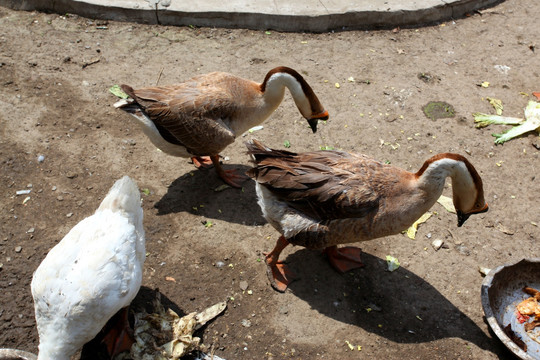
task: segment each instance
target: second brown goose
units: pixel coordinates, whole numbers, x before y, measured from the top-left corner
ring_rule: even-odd
[[[257,166],[247,172],[256,182],[258,202],[267,221],[281,233],[274,249],[266,255],[269,279],[273,287],[279,291],[284,291],[293,278],[293,274],[279,259],[280,252],[290,244],[303,246],[312,249],[324,249],[332,265],[342,272],[363,266],[360,258],[361,250],[353,247],[338,248],[337,245],[374,239],[399,233],[409,227],[435,203],[442,193],[446,177],[452,178],[453,200],[458,216],[458,226],[462,226],[470,215],[487,211],[488,206],[484,199],[482,180],[471,163],[461,155],[449,153],[438,154],[428,159],[416,173],[411,173],[393,166],[384,164],[366,156],[339,151],[320,151],[300,153],[270,149],[255,140],[246,144]]]
[[[289,67],[277,67],[268,72],[263,82],[259,83],[222,72],[216,72],[197,76],[183,83],[175,85],[134,89],[127,85],[120,86],[132,98],[118,101],[114,106],[127,112],[135,117],[153,144],[167,154],[182,157],[191,157],[196,166],[213,164],[219,176],[231,186],[239,187],[246,178],[234,171],[227,171],[222,168],[219,159],[219,154],[239,136],[251,128],[260,124],[271,115],[283,100],[285,88],[288,88],[300,112],[307,120],[313,132],[316,132],[318,119],[328,120],[328,114],[309,85],[299,73]],[[209,156],[211,160],[202,157]]]

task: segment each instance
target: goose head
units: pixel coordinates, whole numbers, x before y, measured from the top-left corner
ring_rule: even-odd
[[[453,203],[457,214],[458,220],[457,224],[460,228],[471,215],[481,213],[488,211],[488,205],[484,198],[483,183],[478,173],[471,163],[464,157],[458,154],[448,153],[443,153],[434,156],[426,161],[416,175],[420,182],[429,187],[434,186],[438,189],[435,192],[438,199],[442,191],[446,177],[450,177],[452,181],[453,199]]]
[[[466,158],[460,157],[460,166],[464,167],[468,170],[460,170],[464,175],[452,177],[453,195],[453,201],[456,211],[458,219],[458,227],[461,227],[464,223],[471,215],[487,212],[489,207],[484,198],[484,194],[482,181],[476,170]]]
[[[317,130],[317,125],[319,120],[327,120],[329,116],[328,112],[322,105],[310,86],[300,74],[293,69],[282,66],[273,69],[268,72],[260,88],[263,93],[282,92],[285,86],[289,89],[297,107],[302,115],[308,122],[314,134]]]
[[[471,163],[463,156],[456,154],[446,154],[450,160],[456,161],[451,174],[453,194],[453,201],[456,211],[458,219],[457,227],[461,227],[470,216],[474,214],[483,213],[488,211],[488,205],[484,198],[483,183],[478,173]]]

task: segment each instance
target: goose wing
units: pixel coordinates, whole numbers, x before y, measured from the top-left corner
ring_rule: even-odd
[[[217,154],[227,146],[234,142],[236,136],[227,124],[236,111],[236,107],[231,95],[225,90],[209,83],[202,83],[194,80],[179,85],[158,87],[151,87],[134,90],[127,86],[122,86],[123,90],[135,100],[148,115],[165,139],[172,143],[186,147],[191,154],[198,155],[212,155]]]
[[[272,150],[248,145],[249,151],[255,157],[256,167],[248,171],[248,175],[272,192],[281,201],[315,219],[322,220],[328,220],[346,218],[355,218],[368,216],[378,210],[380,199],[380,192],[377,185],[370,179],[373,173],[379,170],[384,165],[367,157],[338,151],[318,151],[298,154],[286,151]]]

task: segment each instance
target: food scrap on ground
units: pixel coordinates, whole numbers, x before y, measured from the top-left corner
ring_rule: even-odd
[[[390,255],[387,255],[386,258],[387,263],[388,267],[388,271],[392,272],[398,269],[400,265],[400,263],[398,259]]]
[[[116,84],[109,88],[109,92],[110,92],[114,95],[122,99],[127,99],[129,96],[121,89],[119,85]]]
[[[502,101],[501,100],[489,97],[487,97],[486,100],[488,100],[490,104],[494,107],[497,115],[502,115],[503,109]]]
[[[226,184],[221,184],[223,185],[218,186],[213,190],[216,192],[220,192],[226,189],[231,188],[230,186]]]
[[[428,212],[423,215],[416,221],[412,224],[406,232],[406,233],[409,238],[414,240],[416,235],[417,229],[419,225],[427,221],[432,215],[432,214]]]
[[[248,131],[249,133],[253,133],[253,132],[262,130],[265,127],[261,125],[260,125],[252,127]]]
[[[437,202],[443,206],[447,211],[452,213],[456,213],[455,206],[454,208],[453,200],[447,196],[441,195]]]
[[[485,127],[491,124],[518,125],[503,133],[497,134],[491,134],[496,138],[495,143],[497,144],[501,144],[514,138],[531,131],[537,131],[540,135],[540,103],[530,100],[524,112],[525,119],[478,113],[473,114],[477,128]]]
[[[194,332],[219,315],[226,309],[226,302],[222,302],[214,305],[199,313],[195,312],[189,314],[181,318],[171,309],[165,310],[161,302],[161,297],[158,291],[156,297],[152,302],[154,306],[154,313],[149,314],[144,311],[135,314],[134,336],[136,341],[131,348],[131,357],[135,360],[176,360],[193,351],[201,349],[200,338],[192,336]]]

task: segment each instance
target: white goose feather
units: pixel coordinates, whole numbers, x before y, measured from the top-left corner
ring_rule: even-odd
[[[116,182],[95,213],[80,222],[51,250],[35,272],[32,281],[31,288],[34,301],[37,326],[40,341],[38,359],[68,359],[87,342],[91,340],[114,314],[131,303],[140,288],[142,277],[142,269],[145,258],[145,235],[142,223],[143,213],[140,203],[140,193],[134,181],[126,176]]]

